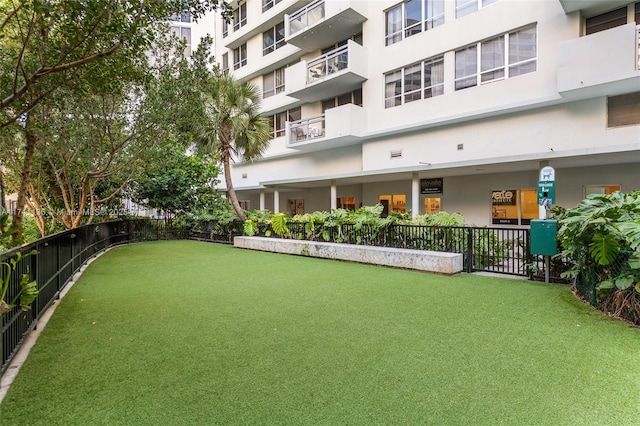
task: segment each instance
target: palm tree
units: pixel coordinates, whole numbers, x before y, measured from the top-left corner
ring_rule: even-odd
[[[244,221],[248,220],[238,201],[232,182],[230,167],[230,161],[241,158],[247,161],[261,156],[268,147],[271,137],[271,132],[269,122],[266,118],[259,115],[260,103],[259,89],[251,83],[234,80],[227,71],[214,73],[204,90],[205,100],[206,127],[200,130],[200,145],[212,153],[218,153],[223,167],[228,197],[236,213]]]

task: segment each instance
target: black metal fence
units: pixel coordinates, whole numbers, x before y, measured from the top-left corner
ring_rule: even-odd
[[[426,250],[462,253],[466,272],[474,272],[481,271],[527,277],[534,280],[545,280],[545,264],[544,257],[530,254],[530,229],[476,227],[464,226],[457,227],[412,225],[394,225],[378,228],[368,225],[343,224],[334,226],[315,225],[299,222],[288,222],[287,226],[290,232],[279,237],[307,240]],[[204,222],[199,224],[191,231],[191,237],[208,241],[217,241],[232,242],[234,236],[243,235],[242,222],[231,222],[223,224]],[[561,260],[552,260],[549,277],[551,282],[560,283],[569,283],[559,276],[569,267]],[[259,222],[257,235],[264,236],[278,237],[269,224]]]
[[[54,303],[65,286],[70,282],[74,275],[87,260],[109,247],[123,243],[167,239],[188,238],[188,231],[174,227],[169,221],[144,219],[120,221],[89,225],[55,234],[38,240],[30,244],[0,253],[0,262],[9,264],[11,259],[15,259],[18,253],[24,255],[12,272],[5,300],[10,302],[18,293],[20,280],[24,274],[28,274],[30,279],[37,282],[39,293],[29,311],[23,311],[16,307],[2,317],[0,324],[0,351],[1,355],[0,374],[4,372],[30,330],[37,326],[37,321],[49,306]],[[7,267],[3,266],[0,278],[4,278],[7,273]],[[27,255],[35,250],[36,254]]]

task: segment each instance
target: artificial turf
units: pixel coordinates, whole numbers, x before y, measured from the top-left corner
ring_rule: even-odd
[[[374,266],[243,250],[227,246],[189,241],[141,243],[112,249],[93,263],[60,303],[0,406],[0,425],[219,425],[242,424],[283,425],[424,425],[637,425],[640,418],[640,330],[600,314],[576,299],[566,287],[508,279],[462,274],[452,277]]]

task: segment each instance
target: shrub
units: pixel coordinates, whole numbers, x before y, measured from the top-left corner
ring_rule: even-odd
[[[626,295],[635,292],[640,293],[640,190],[626,194],[619,192],[611,194],[595,194],[589,196],[574,208],[563,211],[559,217],[560,227],[558,237],[564,250],[555,257],[569,257],[573,262],[573,267],[562,275],[573,279],[578,290],[583,286],[594,286],[597,291],[595,300],[589,301],[612,313],[628,311],[629,300],[633,306],[631,317],[640,318],[640,298],[620,295],[615,293],[622,292]],[[620,307],[625,304],[625,310]]]

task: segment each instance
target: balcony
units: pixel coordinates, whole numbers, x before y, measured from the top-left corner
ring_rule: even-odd
[[[254,37],[271,28],[283,21],[283,15],[294,12],[299,9],[303,5],[309,3],[310,0],[298,0],[296,1],[283,1],[273,6],[265,12],[258,12],[254,10],[255,6],[261,6],[252,4],[248,5],[249,9],[248,11],[249,15],[247,24],[234,32],[232,23],[229,26],[229,35],[219,40],[225,48],[232,50]]]
[[[346,104],[328,110],[322,115],[288,123],[286,133],[287,147],[307,151],[315,151],[329,149],[361,143],[362,137],[367,128],[365,109],[355,104]]]
[[[317,0],[289,15],[285,15],[285,31],[287,43],[294,45],[306,51],[313,51],[344,40],[361,31],[362,24],[366,19],[366,13],[367,1],[358,0]]]
[[[598,9],[606,9],[611,10],[628,4],[631,2],[628,0],[559,0],[565,12],[565,13],[569,13],[578,11]]]
[[[342,46],[314,59],[307,61],[302,61],[290,67],[285,70],[285,80],[287,84],[286,95],[308,102],[312,102],[341,94],[359,88],[363,81],[367,80],[367,65],[366,48],[350,40],[346,46]]]
[[[583,99],[600,96],[614,95],[636,91],[640,86],[640,36],[639,28],[633,23],[625,25],[582,37],[559,44],[557,84],[558,91],[563,97],[573,99]]]

